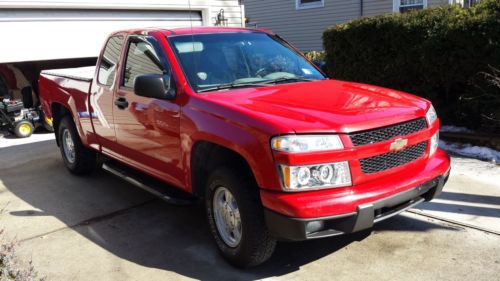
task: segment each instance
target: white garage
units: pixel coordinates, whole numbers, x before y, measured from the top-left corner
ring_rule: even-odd
[[[244,7],[239,0],[0,0],[0,28],[2,39],[0,43],[0,96],[8,95],[23,100],[25,107],[38,107],[37,80],[41,70],[95,65],[96,59],[106,38],[111,32],[122,29],[153,27],[173,28],[178,27],[224,25],[222,26],[244,27]],[[23,89],[28,95],[22,95]]]
[[[218,0],[201,1],[197,0],[139,0],[86,0],[82,1],[62,0],[28,0],[6,1],[0,0],[0,25],[3,41],[0,45],[0,63],[7,63],[33,61],[41,61],[91,57],[96,57],[107,35],[112,31],[137,27],[163,27],[168,28],[203,25],[208,26],[216,24],[217,15],[222,9],[226,18],[225,24],[232,26],[242,26],[244,14],[243,7],[238,1]]]

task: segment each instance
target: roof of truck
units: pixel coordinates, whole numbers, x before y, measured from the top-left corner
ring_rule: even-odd
[[[171,33],[169,34],[176,35],[194,34],[207,33],[214,33],[235,32],[249,32],[262,31],[264,30],[259,30],[246,28],[226,27],[194,27],[192,28],[180,28],[170,29],[166,30]]]
[[[241,32],[262,32],[271,33],[270,31],[263,29],[256,29],[233,27],[192,27],[176,28],[154,27],[148,27],[150,28],[133,29],[123,30],[115,32],[113,34],[120,33],[124,33],[141,34],[155,32],[162,32],[165,36],[174,35],[189,35],[193,34],[216,33]]]

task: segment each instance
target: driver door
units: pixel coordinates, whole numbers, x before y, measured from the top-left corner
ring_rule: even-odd
[[[180,107],[175,100],[163,100],[139,96],[134,93],[134,81],[137,76],[147,74],[161,74],[170,73],[170,67],[163,50],[153,37],[139,36],[129,36],[126,47],[125,60],[121,69],[121,81],[115,95],[113,116],[117,141],[122,159],[127,163],[139,169],[168,181],[173,184],[180,185],[182,177],[180,166]]]

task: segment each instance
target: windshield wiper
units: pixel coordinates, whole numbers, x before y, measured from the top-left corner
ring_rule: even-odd
[[[275,84],[283,82],[304,82],[317,81],[317,79],[310,79],[302,77],[282,77],[270,80],[266,80],[252,83],[248,82],[249,83],[230,83],[222,84],[212,87],[197,90],[198,93],[223,90],[229,89],[233,89],[251,87],[261,87],[268,86],[271,84]]]
[[[229,89],[233,89],[251,87],[257,87],[270,86],[266,83],[262,83],[258,82],[260,83],[231,83],[223,84],[216,86],[208,88],[200,89],[197,91],[198,93],[214,91]]]
[[[262,83],[269,84],[275,84],[283,82],[307,82],[316,81],[319,79],[312,79],[301,77],[281,77],[275,79],[263,81]]]

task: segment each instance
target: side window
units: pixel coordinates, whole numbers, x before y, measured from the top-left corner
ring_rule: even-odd
[[[129,45],[124,72],[123,86],[129,88],[134,88],[134,81],[136,77],[141,75],[148,74],[163,74],[163,68],[159,58],[154,49],[151,45],[145,42],[137,42],[131,41]]]
[[[98,77],[98,82],[103,85],[110,86],[113,84],[114,79],[116,71],[116,67],[118,63],[124,40],[123,36],[113,36],[107,42],[99,68]]]
[[[304,9],[315,8],[324,7],[324,0],[296,0],[296,8],[297,10]]]
[[[400,12],[401,13],[407,12],[413,10],[418,10],[423,9],[427,7],[427,0],[397,0],[395,5],[398,5],[395,10]]]

